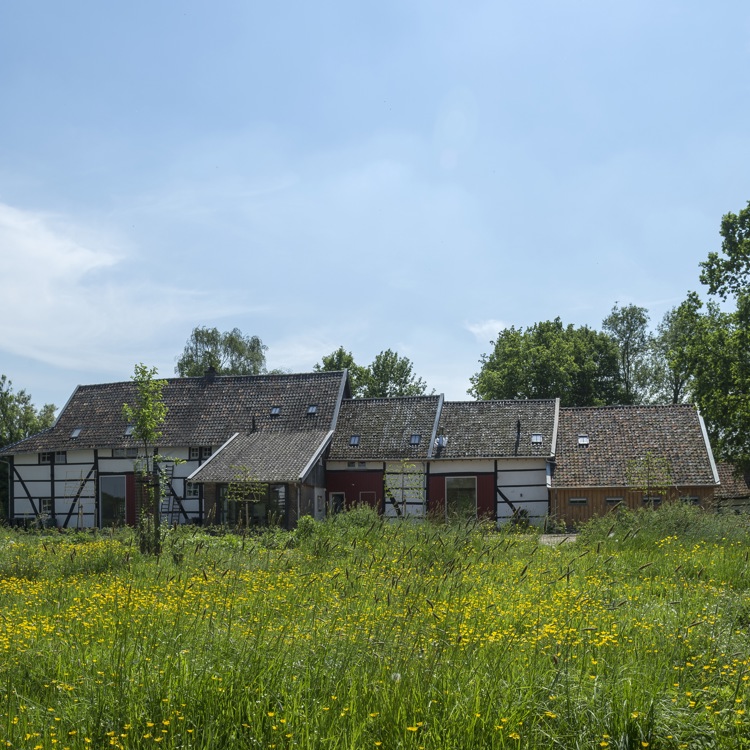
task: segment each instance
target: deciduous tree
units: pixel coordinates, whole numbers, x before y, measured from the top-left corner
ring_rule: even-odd
[[[368,369],[367,378],[362,392],[364,397],[371,398],[383,397],[414,396],[422,395],[426,392],[427,384],[413,373],[413,365],[407,357],[402,357],[392,350],[388,349],[377,355]]]
[[[625,404],[640,404],[647,398],[651,377],[649,357],[651,346],[651,339],[648,329],[649,316],[646,309],[632,304],[620,307],[616,302],[609,315],[604,319],[602,327],[614,340],[618,346],[621,389],[621,402]]]
[[[132,404],[123,404],[122,414],[126,422],[132,426],[132,437],[141,445],[142,453],[139,463],[144,486],[148,488],[152,507],[153,521],[153,542],[149,542],[147,537],[141,536],[141,551],[159,554],[161,549],[160,506],[161,497],[159,477],[155,454],[155,448],[162,434],[161,429],[168,411],[163,399],[163,389],[167,385],[166,381],[157,379],[157,370],[140,363],[135,366],[133,379],[135,390]]]
[[[349,375],[351,392],[353,397],[361,397],[365,388],[369,373],[367,368],[360,366],[355,363],[353,355],[342,346],[330,354],[322,357],[321,363],[316,364],[313,371],[320,372],[326,372],[341,371],[347,368]]]
[[[616,403],[619,395],[619,379],[617,349],[612,339],[605,334],[585,327],[564,326],[559,317],[552,321],[542,321],[524,329],[512,327],[501,331],[493,345],[493,351],[480,359],[481,370],[471,378],[472,386],[469,393],[479,399],[560,398],[563,405],[589,406]]]
[[[244,336],[238,328],[222,333],[217,328],[198,327],[194,328],[182,354],[177,360],[175,371],[180,377],[201,377],[211,366],[219,375],[254,375],[263,374],[266,370],[265,352],[267,348],[257,336]]]

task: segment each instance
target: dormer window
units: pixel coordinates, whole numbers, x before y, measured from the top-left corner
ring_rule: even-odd
[[[532,433],[531,436],[531,444],[534,445],[541,445],[543,442],[543,435],[540,433]]]
[[[349,443],[350,447],[358,447],[360,443],[360,435],[356,434],[350,436]]]
[[[77,438],[81,434],[82,428],[78,427],[73,429],[70,435],[71,438]]]
[[[589,448],[589,438],[588,434],[578,434],[578,446],[582,448]]]
[[[421,435],[419,434],[412,434],[409,441],[411,446],[417,446],[420,444],[421,440]]]
[[[308,406],[307,411],[307,415],[309,416],[313,416],[317,414],[318,407],[316,404],[312,404]]]
[[[270,416],[273,417],[279,417],[281,412],[281,407],[279,406],[272,406],[270,412]]]

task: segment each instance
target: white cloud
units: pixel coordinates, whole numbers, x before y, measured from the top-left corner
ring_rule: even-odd
[[[88,227],[77,227],[62,217],[43,214],[0,204],[0,240],[7,283],[0,299],[0,315],[7,321],[1,346],[7,353],[27,357],[51,365],[66,368],[91,368],[98,371],[120,371],[124,367],[129,369],[144,349],[156,348],[152,342],[164,328],[200,317],[215,317],[231,311],[224,303],[215,303],[208,295],[151,280],[148,260],[134,261],[107,233],[97,233]]]
[[[483,343],[494,339],[500,331],[508,327],[508,324],[503,321],[494,319],[489,319],[473,323],[466,323],[465,327],[475,336],[477,340]]]

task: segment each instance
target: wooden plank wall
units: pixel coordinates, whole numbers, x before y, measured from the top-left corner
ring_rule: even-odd
[[[621,498],[623,503],[629,508],[636,509],[644,506],[642,491],[626,490],[622,487],[596,488],[555,488],[550,491],[550,515],[570,528],[577,526],[596,516],[603,516],[612,511],[616,506],[615,498]],[[714,487],[699,486],[674,488],[668,492],[665,502],[688,498],[705,508],[713,507]],[[585,498],[586,502],[570,502],[570,501]]]

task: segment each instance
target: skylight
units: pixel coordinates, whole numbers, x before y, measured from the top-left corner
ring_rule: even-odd
[[[412,446],[416,446],[420,444],[421,440],[421,435],[419,434],[412,434],[410,438],[410,445]]]
[[[279,406],[272,406],[270,412],[270,416],[274,417],[278,417],[280,415],[281,411],[281,407]]]
[[[581,447],[588,447],[589,445],[589,438],[588,434],[579,434],[578,437],[578,445]]]
[[[536,445],[538,445],[542,444],[543,440],[543,435],[540,433],[532,433],[531,436],[531,444]]]
[[[126,436],[131,436],[133,432],[135,426],[131,424],[126,426],[124,434]]]
[[[82,430],[82,428],[78,427],[73,429],[70,436],[72,438],[78,438]]]
[[[312,404],[308,406],[307,411],[307,415],[310,416],[315,415],[317,414],[317,410],[318,408],[316,404]]]
[[[360,441],[360,435],[356,434],[352,435],[351,434],[349,441],[349,445],[353,447],[357,447],[359,445]]]

